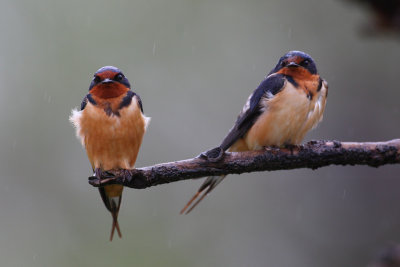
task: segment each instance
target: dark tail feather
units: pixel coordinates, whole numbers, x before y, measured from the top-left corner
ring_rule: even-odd
[[[118,215],[121,203],[122,197],[122,195],[114,197],[108,197],[108,196],[104,187],[100,187],[99,190],[100,194],[105,205],[108,211],[111,213],[113,221],[110,236],[110,241],[114,240],[113,239],[114,233],[116,228],[119,237],[122,238],[122,236],[119,225],[118,220]]]
[[[225,174],[224,176],[215,176],[207,177],[206,181],[205,181],[196,193],[185,206],[180,212],[180,214],[184,214],[183,213],[187,214],[191,212],[215,187],[225,178]],[[200,195],[200,197],[190,208],[190,206],[194,200],[196,200]],[[202,195],[201,193],[206,189],[207,189]]]
[[[118,214],[121,201],[121,197],[119,197],[119,201],[118,206],[115,205],[115,201],[111,200],[112,202],[112,209],[111,213],[113,220],[110,237],[110,241],[112,241],[115,230],[116,228],[119,238],[122,238],[122,236],[119,225],[118,220]]]

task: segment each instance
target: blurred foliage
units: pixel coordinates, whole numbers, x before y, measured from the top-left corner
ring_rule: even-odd
[[[366,22],[363,27],[363,33],[369,35],[381,35],[394,34],[398,36],[400,33],[400,0],[349,0],[349,1],[358,3],[366,8],[370,13],[365,20]]]

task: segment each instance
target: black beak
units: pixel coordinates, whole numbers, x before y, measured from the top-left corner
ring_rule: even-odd
[[[113,83],[114,81],[108,78],[105,79],[101,82],[102,84]]]
[[[298,64],[294,62],[291,62],[286,66],[290,68],[295,67],[299,67],[299,65]]]

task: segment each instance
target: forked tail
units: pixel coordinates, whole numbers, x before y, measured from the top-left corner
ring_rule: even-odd
[[[225,175],[223,176],[213,176],[207,177],[205,181],[195,194],[180,212],[180,214],[187,214],[191,212],[205,197],[206,196],[227,176]],[[197,200],[192,206],[192,204],[197,198]]]
[[[122,236],[119,225],[118,220],[118,215],[121,203],[122,197],[122,191],[123,187],[119,185],[109,185],[111,186],[100,187],[99,190],[101,196],[104,203],[106,207],[110,212],[113,220],[112,225],[110,236],[110,241],[114,240],[113,239],[114,233],[116,228],[119,237],[122,238]]]

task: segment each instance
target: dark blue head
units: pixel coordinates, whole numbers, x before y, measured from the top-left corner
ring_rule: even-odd
[[[306,69],[309,73],[313,75],[318,73],[317,70],[314,60],[307,54],[303,52],[299,51],[291,51],[287,53],[282,57],[281,57],[277,65],[276,66],[269,74],[275,73],[280,71],[285,68],[291,69],[296,70],[294,69],[301,68]]]
[[[121,71],[121,70],[113,66],[104,66],[95,72],[93,79],[89,87],[89,91],[95,86],[101,84],[113,83],[117,83],[121,84],[130,89],[132,87],[131,86],[128,80]]]

